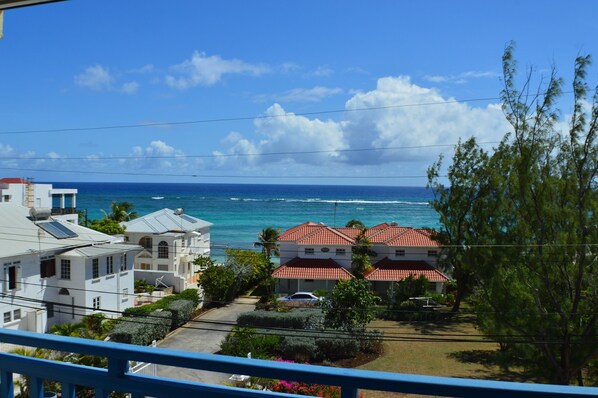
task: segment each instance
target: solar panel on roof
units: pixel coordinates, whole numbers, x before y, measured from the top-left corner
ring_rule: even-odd
[[[56,221],[49,221],[51,222],[38,223],[37,225],[45,231],[49,233],[57,239],[61,239],[77,237],[78,235],[74,232],[62,224]]]
[[[198,220],[194,218],[184,214],[180,216],[182,217],[181,218],[187,221],[192,223],[196,223]]]

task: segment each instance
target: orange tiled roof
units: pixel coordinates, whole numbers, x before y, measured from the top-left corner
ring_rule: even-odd
[[[347,270],[331,259],[306,259],[294,258],[276,269],[272,274],[273,278],[296,279],[312,279],[329,280],[352,279],[353,275]]]
[[[297,244],[306,245],[352,245],[354,242],[354,240],[343,234],[329,227],[322,226],[319,228],[315,229],[312,233],[308,234],[301,238],[297,240]]]
[[[352,239],[354,239],[360,231],[359,228],[345,227],[342,227],[338,228],[334,228],[335,230]]]
[[[0,183],[13,184],[29,184],[29,181],[25,180],[21,178],[2,178],[1,180],[0,178]]]
[[[309,221],[289,229],[280,235],[278,239],[280,241],[294,241],[301,238],[310,233],[314,232],[314,227],[318,227],[319,225]]]
[[[399,281],[404,279],[411,275],[418,277],[421,275],[425,276],[430,282],[445,282],[450,279],[443,273],[430,265],[424,261],[410,261],[392,260],[385,258],[374,264],[373,269],[364,277],[371,281]]]
[[[439,243],[431,239],[429,233],[422,233],[421,230],[415,229],[408,229],[403,233],[385,242],[389,246],[401,246],[412,247],[416,246],[433,247],[438,247]]]

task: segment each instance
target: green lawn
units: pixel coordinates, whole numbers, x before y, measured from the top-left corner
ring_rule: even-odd
[[[471,318],[461,315],[454,319],[431,322],[412,322],[414,323],[377,320],[370,324],[370,328],[378,328],[384,331],[386,339],[401,339],[410,338],[417,339],[428,338],[445,339],[449,341],[385,341],[384,345],[385,351],[382,356],[358,368],[362,369],[414,374],[515,381],[524,381],[525,377],[516,371],[503,369],[496,363],[497,344],[472,341],[482,339],[473,324]],[[392,396],[411,397],[412,395],[399,394],[395,395],[387,392],[368,391],[363,395],[367,398],[385,398]]]

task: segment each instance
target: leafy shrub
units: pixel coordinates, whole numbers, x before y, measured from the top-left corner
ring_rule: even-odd
[[[325,337],[318,337],[315,341],[320,356],[326,359],[335,360],[354,357],[358,354],[360,347],[359,341],[351,336],[350,334],[344,334],[340,335],[333,335]]]
[[[214,304],[223,304],[230,298],[230,294],[234,288],[235,280],[235,274],[229,267],[215,265],[214,266],[210,266],[204,271],[200,275],[198,283],[203,289],[205,295],[207,295]]]
[[[171,327],[171,331],[183,325],[190,319],[192,314],[195,307],[193,302],[189,300],[180,299],[170,302],[167,308],[172,314]]]
[[[331,290],[323,289],[318,289],[311,292],[315,295],[319,297],[327,297],[331,294]]]
[[[284,358],[299,362],[312,362],[318,358],[318,347],[316,344],[316,339],[313,337],[305,337],[299,335],[295,336],[285,336],[284,341],[281,347],[281,353]]]
[[[359,341],[360,349],[361,352],[375,354],[382,354],[383,350],[383,331],[376,329],[357,333],[354,334],[355,338]]]
[[[137,278],[134,282],[134,289],[135,293],[141,293],[146,292],[150,294],[155,290],[155,286],[148,283],[144,280],[137,280]]]
[[[149,345],[154,340],[158,340],[164,338],[170,329],[171,323],[172,313],[168,311],[155,311],[144,317],[137,317],[123,318],[115,327],[110,335],[112,341],[141,345]]]
[[[250,351],[253,358],[266,359],[272,358],[279,347],[280,347],[281,339],[278,335],[270,334],[263,330],[257,330],[253,328],[246,328],[235,326],[220,345],[221,354],[225,355],[245,357]]]
[[[198,294],[198,289],[187,289],[178,294],[178,299],[188,300],[192,301],[194,308],[194,309],[200,304],[201,300],[200,296]]]
[[[323,317],[322,312],[318,309],[298,309],[288,312],[278,312],[259,310],[242,314],[238,317],[237,322],[239,326],[248,327],[262,327],[266,328],[270,327],[279,328],[304,329],[309,328],[313,329],[316,325],[321,324]]]

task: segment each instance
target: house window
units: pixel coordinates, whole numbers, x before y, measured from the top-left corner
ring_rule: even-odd
[[[13,311],[13,318],[14,320],[18,320],[21,319],[21,309],[17,309]]]
[[[168,243],[165,241],[161,241],[158,246],[158,258],[163,259],[165,259],[169,258],[168,253],[169,248],[168,247]]]
[[[344,249],[337,248],[336,251],[336,255],[339,256],[344,256],[346,253],[346,249],[342,248]]]
[[[47,313],[47,318],[53,318],[54,316],[54,305],[55,304],[46,302],[45,304]]]
[[[143,237],[142,237],[139,242],[139,245],[146,249],[150,250],[151,251],[153,243],[152,242],[152,238],[147,236]]]
[[[330,251],[331,250],[327,247],[323,247],[322,249],[321,247],[321,252],[322,252],[326,253]]]
[[[106,274],[110,274],[114,273],[113,260],[113,256],[109,256],[107,257],[106,258]]]
[[[438,256],[438,252],[435,250],[428,250],[428,257],[436,257]]]
[[[395,250],[395,256],[400,257],[405,256],[405,250],[401,249],[397,249],[399,250]]]
[[[314,248],[305,248],[304,252],[306,256],[307,255],[313,255],[314,253]]]
[[[150,264],[146,263],[142,263],[139,265],[139,269],[144,270],[149,270],[151,269]]]
[[[92,301],[93,309],[95,310],[99,310],[100,308],[100,296],[93,298],[93,303]]]
[[[40,262],[40,276],[41,278],[52,277],[52,276],[56,275],[56,271],[55,260],[54,258],[42,258]]]
[[[122,301],[124,301],[128,300],[128,288],[123,288],[122,293]]]
[[[5,264],[5,290],[17,290],[21,287],[19,286],[20,272],[20,262],[9,263]]]
[[[158,264],[157,269],[158,267],[158,271],[169,271],[169,267],[168,264]]]
[[[9,311],[4,313],[4,323],[8,323],[11,322],[12,318],[11,319],[12,313]]]
[[[121,262],[120,271],[126,271],[127,269],[127,257],[126,253],[121,256]]]
[[[99,278],[99,260],[98,258],[94,258],[93,260],[92,258],[92,278]]]
[[[65,279],[70,280],[71,278],[71,264],[70,260],[62,259],[61,262],[61,266],[60,271],[61,271],[60,275],[61,279]]]

